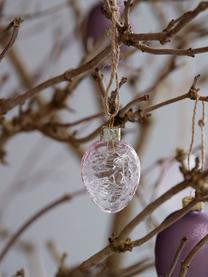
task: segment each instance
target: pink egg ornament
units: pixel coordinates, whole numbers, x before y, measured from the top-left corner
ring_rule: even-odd
[[[139,158],[135,150],[129,145],[121,140],[121,129],[117,127],[110,128],[105,126],[102,131],[100,140],[92,144],[85,153],[81,162],[81,174],[82,180],[92,200],[100,207],[102,211],[109,213],[115,213],[120,211],[127,206],[132,199],[138,186],[140,178],[140,171],[141,171]]]
[[[118,212],[127,206],[132,199],[138,186],[140,178],[140,161],[134,149],[123,141],[114,142],[113,146],[109,146],[109,144],[103,141],[97,141],[89,147],[82,159],[81,168],[81,172],[82,180],[94,203],[100,207],[102,211],[109,213],[114,213]]]

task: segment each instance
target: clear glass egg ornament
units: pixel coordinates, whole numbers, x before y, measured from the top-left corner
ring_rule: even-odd
[[[100,207],[102,211],[110,213],[115,213],[125,208],[132,199],[138,186],[140,177],[140,161],[134,149],[126,143],[113,136],[117,130],[107,129],[106,128],[108,135],[91,145],[85,154],[82,159],[81,170],[82,179],[93,201]],[[109,132],[114,131],[109,136]]]

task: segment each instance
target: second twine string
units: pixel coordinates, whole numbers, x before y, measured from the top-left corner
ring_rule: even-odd
[[[205,166],[206,153],[205,152],[206,145],[205,134],[206,116],[206,106],[204,101],[202,101],[202,113],[201,117],[198,122],[199,128],[200,126],[201,138],[201,148],[200,146],[201,154],[201,170],[203,170]],[[197,109],[199,100],[199,96],[197,93],[194,106],[192,118],[192,132],[190,145],[188,153],[188,166],[189,170],[191,169],[190,164],[190,157],[192,153],[194,143],[195,135],[196,123],[196,119]]]

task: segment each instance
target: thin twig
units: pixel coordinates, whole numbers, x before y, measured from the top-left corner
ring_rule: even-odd
[[[146,114],[152,111],[156,110],[160,108],[177,102],[182,100],[187,99],[195,100],[194,98],[190,97],[190,93],[185,93],[187,94],[184,94],[180,96],[170,99],[166,101],[164,101],[160,103],[147,108],[143,109],[142,113],[145,114]],[[208,102],[208,96],[200,96],[199,99],[199,101],[204,101]]]
[[[122,117],[123,117],[128,110],[133,106],[143,101],[148,101],[149,99],[149,95],[142,95],[144,96],[140,96],[136,98],[131,101],[126,105],[119,111],[119,116]]]
[[[54,127],[60,127],[64,128],[73,127],[80,124],[85,123],[86,123],[93,120],[103,116],[105,115],[102,113],[96,113],[96,114],[89,116],[86,117],[70,123],[66,123],[54,122],[52,122],[48,124]]]
[[[11,26],[12,26],[12,33],[10,38],[3,50],[0,54],[0,63],[4,57],[11,47],[12,47],[16,40],[19,30],[20,24],[24,21],[20,18],[16,18],[8,25]]]
[[[184,56],[195,57],[195,55],[200,54],[207,53],[208,51],[208,46],[204,47],[194,48],[181,49],[155,48],[149,46],[143,43],[132,43],[131,45],[137,48],[143,52],[156,55],[169,55],[180,56]]]
[[[27,13],[19,15],[11,14],[0,13],[0,15],[3,19],[4,18],[11,20],[9,19],[16,17],[20,17],[24,19],[24,20],[28,20],[39,19],[43,17],[52,15],[52,14],[56,13],[61,10],[66,9],[67,5],[67,3],[63,2],[48,8],[44,10],[37,11],[32,13]]]
[[[112,276],[113,277],[128,277],[135,276],[135,275],[140,273],[143,272],[151,267],[153,267],[154,263],[151,260],[151,258],[145,258],[140,261],[132,265],[120,270],[114,272]]]
[[[182,252],[187,241],[187,238],[185,237],[183,238],[182,238],[181,242],[179,246],[180,247],[178,247],[172,262],[169,270],[166,276],[164,277],[172,277],[172,275],[173,273],[179,258]]]
[[[129,16],[131,8],[133,3],[132,4],[132,0],[126,0],[128,1],[124,1],[124,7],[125,5],[124,14],[124,30],[129,30],[130,25],[129,22]]]
[[[189,267],[190,264],[195,255],[200,251],[203,246],[208,243],[208,234],[202,238],[191,250],[185,259],[182,263],[180,274],[180,277],[185,277],[188,271]]]

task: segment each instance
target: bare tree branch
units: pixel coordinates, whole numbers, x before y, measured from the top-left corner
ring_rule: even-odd
[[[0,63],[4,57],[11,47],[12,47],[16,40],[18,33],[20,25],[21,24],[23,20],[20,18],[15,18],[9,25],[6,29],[7,32],[11,27],[12,29],[12,33],[10,38],[2,52],[0,54]]]

